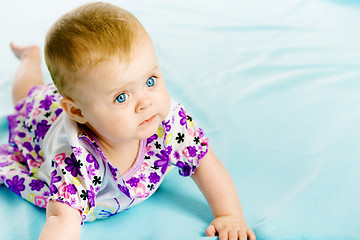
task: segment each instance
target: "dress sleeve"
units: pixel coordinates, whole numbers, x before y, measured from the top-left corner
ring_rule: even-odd
[[[198,127],[196,123],[190,115],[186,112],[181,104],[177,104],[172,109],[167,118],[163,123],[165,134],[165,142],[166,150],[169,155],[170,164],[174,165],[179,168],[180,175],[185,176],[189,176],[193,174],[201,159],[204,157],[208,150],[208,138],[206,138],[202,129]]]
[[[100,158],[98,154],[88,143],[87,138],[83,138],[79,133],[80,131],[76,123],[69,118],[66,114],[61,114],[58,119],[52,126],[45,137],[43,146],[45,163],[42,164],[38,172],[39,178],[44,180],[48,184],[50,192],[48,199],[64,203],[80,211],[84,220],[90,209],[95,206],[95,197],[100,188],[103,175],[103,169],[101,164],[96,160]]]
[[[50,188],[50,196],[48,200],[58,201],[66,204],[73,208],[77,209],[81,212],[84,220],[87,213],[91,207],[95,206],[95,196],[99,189],[101,181],[96,182],[96,179],[101,180],[99,166],[92,155],[86,152],[82,153],[80,148],[71,147],[73,151],[66,153],[61,153],[54,156],[51,162],[50,179],[49,190]]]

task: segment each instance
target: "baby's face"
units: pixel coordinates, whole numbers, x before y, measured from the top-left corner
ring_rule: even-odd
[[[147,38],[139,43],[136,47],[130,62],[120,62],[118,57],[115,57],[111,60],[100,64],[89,72],[86,76],[81,87],[75,90],[76,99],[87,122],[86,124],[97,136],[99,140],[112,145],[125,141],[139,139],[137,140],[145,139],[156,133],[160,123],[164,120],[169,111],[170,105],[170,98],[164,82],[163,78],[151,40]]]

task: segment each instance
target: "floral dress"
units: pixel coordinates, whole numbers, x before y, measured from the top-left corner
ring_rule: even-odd
[[[0,183],[5,185],[18,195],[38,206],[45,208],[49,200],[59,201],[79,210],[82,214],[83,221],[90,221],[111,216],[141,202],[151,196],[159,186],[168,170],[173,166],[177,167],[181,176],[190,176],[199,164],[200,159],[208,152],[208,140],[202,131],[185,111],[183,106],[172,100],[171,108],[169,114],[161,124],[154,135],[140,142],[137,158],[131,168],[123,174],[107,160],[95,136],[89,130],[70,119],[61,109],[59,103],[61,96],[53,84],[32,88],[27,96],[15,106],[15,114],[9,116],[9,143],[0,146]]]

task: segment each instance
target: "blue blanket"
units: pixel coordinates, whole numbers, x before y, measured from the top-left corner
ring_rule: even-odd
[[[236,184],[248,224],[255,231],[258,240],[287,239],[360,239],[360,30],[360,2],[356,0],[262,0],[181,1],[149,0],[117,1],[111,1],[126,8],[139,18],[153,39],[168,87],[173,97],[184,104],[210,138],[211,146],[228,169]],[[205,200],[191,179],[179,176],[176,171],[172,171],[157,192],[147,201],[127,211],[107,219],[83,225],[81,239],[200,239],[205,237],[204,231],[212,219],[212,214]],[[60,15],[86,1],[78,0],[48,1],[29,1],[13,0],[1,5],[0,12],[0,141],[5,144],[8,135],[6,116],[12,112],[11,93],[11,82],[19,62],[10,51],[9,42],[14,41],[19,44],[35,43],[43,47],[46,30]],[[0,190],[0,239],[36,239],[45,223],[45,211],[30,204],[2,186]],[[43,72],[46,80],[51,81],[44,64]]]

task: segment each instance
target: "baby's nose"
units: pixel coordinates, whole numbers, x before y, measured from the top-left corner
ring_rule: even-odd
[[[151,100],[147,97],[146,98],[145,96],[140,99],[139,99],[138,103],[136,107],[136,112],[140,112],[145,110],[152,105],[152,104]]]

